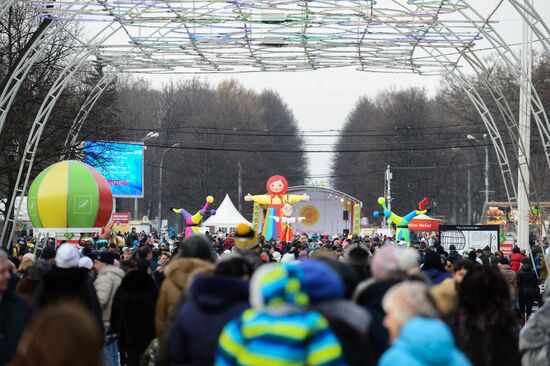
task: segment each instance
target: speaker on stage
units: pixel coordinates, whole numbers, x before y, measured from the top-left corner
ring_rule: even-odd
[[[343,219],[344,221],[348,221],[349,219],[349,211],[345,210],[343,212]]]

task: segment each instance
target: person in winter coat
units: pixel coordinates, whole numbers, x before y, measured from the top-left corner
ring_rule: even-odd
[[[424,262],[422,268],[422,272],[427,275],[430,280],[432,285],[437,285],[444,281],[444,280],[452,277],[451,274],[446,271],[441,260],[440,256],[437,252],[431,251],[427,251],[425,255]]]
[[[149,266],[148,262],[142,259],[138,259],[133,262],[132,266],[122,281],[115,294],[112,306],[110,322],[112,333],[118,335],[118,343],[120,350],[121,358],[126,366],[141,366],[143,353],[153,338],[155,338],[154,317],[154,312],[158,291],[153,279],[147,272]]]
[[[450,325],[454,335],[457,346],[464,352],[474,366],[520,366],[520,357],[518,349],[518,326],[517,319],[510,300],[508,285],[501,272],[495,266],[488,266],[477,266],[467,273],[458,289],[458,304],[457,311],[450,321]]]
[[[452,265],[453,276],[452,279],[447,279],[430,289],[430,293],[434,301],[439,314],[444,319],[446,319],[452,315],[456,310],[458,300],[457,289],[466,274],[478,264],[468,259],[460,259],[455,261]]]
[[[491,247],[487,246],[483,249],[483,252],[480,258],[482,262],[483,265],[492,265],[497,266],[498,262],[495,256],[491,251]]]
[[[165,278],[160,289],[155,311],[155,326],[157,338],[161,336],[169,313],[178,302],[184,292],[188,277],[190,273],[200,267],[204,266],[213,261],[213,254],[208,241],[204,238],[200,236],[192,236],[184,241],[180,248],[180,257],[172,260],[164,271]]]
[[[429,288],[424,284],[417,282],[406,281],[392,287],[384,297],[383,306],[386,313],[384,324],[389,331],[392,345],[382,356],[378,365],[385,366],[405,365],[410,366],[470,366],[471,364],[462,352],[456,348],[452,333],[442,320],[437,319],[437,310],[430,299]]]
[[[32,308],[33,315],[40,309],[64,300],[77,302],[85,307],[92,315],[96,319],[101,330],[103,331],[103,325],[101,309],[95,289],[89,279],[87,269],[78,267],[80,256],[78,251],[74,245],[66,243],[59,246],[56,252],[55,259],[55,264],[51,271],[44,276],[42,283],[36,291],[34,301]]]
[[[535,272],[532,268],[528,258],[523,258],[521,262],[522,266],[517,272],[516,277],[517,275],[518,298],[520,318],[521,325],[523,325],[532,313],[532,309],[535,297],[539,294],[538,280]]]
[[[0,365],[6,365],[11,359],[15,351],[24,330],[27,324],[29,316],[29,306],[23,298],[9,288],[10,277],[12,276],[9,270],[8,257],[5,251],[0,249]]]
[[[30,307],[34,300],[35,293],[37,289],[41,283],[43,278],[51,269],[47,261],[41,259],[37,259],[35,263],[27,270],[24,276],[21,280],[17,285],[17,292],[24,297]]]
[[[371,265],[372,273],[374,277],[368,280],[361,282],[357,287],[353,296],[353,300],[360,306],[365,309],[372,318],[369,333],[369,337],[372,342],[372,349],[370,353],[373,355],[376,362],[389,345],[389,335],[387,330],[383,325],[383,321],[385,313],[382,307],[382,300],[387,291],[396,284],[408,278],[410,274],[419,271],[418,256],[414,249],[398,247],[394,245],[383,245],[374,255]]]
[[[287,365],[285,364],[316,366],[345,365],[340,344],[323,316],[316,311],[308,310],[309,298],[302,288],[300,281],[303,276],[303,270],[297,263],[267,264],[257,269],[251,280],[250,289],[250,300],[252,308],[247,310],[239,317],[226,325],[219,339],[219,345],[215,361],[216,366],[235,365]]]
[[[544,304],[531,316],[522,329],[520,333],[519,346],[522,357],[522,366],[548,366],[550,363],[550,277],[545,283]]]
[[[514,246],[512,251],[512,255],[510,259],[510,266],[513,271],[517,273],[521,266],[521,261],[524,257],[521,253],[520,249],[518,246]]]
[[[41,310],[32,321],[22,337],[15,356],[9,366],[97,366],[102,365],[102,349],[104,340],[96,321],[87,310],[78,304],[62,301],[53,306],[47,307]]]
[[[317,311],[327,319],[330,327],[334,332],[341,344],[346,364],[350,366],[364,366],[375,365],[371,344],[368,335],[371,318],[365,309],[351,301],[344,298],[345,288],[341,277],[322,260],[308,259],[299,264],[303,269],[304,275],[301,281],[304,291],[309,296],[312,310]]]
[[[110,252],[101,252],[94,262],[94,267],[97,273],[97,277],[94,283],[94,285],[102,311],[102,318],[105,329],[105,333],[107,340],[104,350],[105,360],[105,366],[116,366],[119,364],[118,357],[118,350],[117,343],[109,337],[111,332],[110,327],[110,322],[113,298],[125,275],[124,271],[114,265],[115,255]]]
[[[186,301],[179,311],[176,321],[166,341],[166,346],[168,355],[167,360],[172,364],[183,364],[191,366],[205,366],[213,364],[219,336],[224,326],[231,320],[236,318],[249,307],[249,285],[248,280],[252,273],[252,268],[248,262],[241,257],[233,257],[218,263],[213,276],[197,276],[190,286]]]
[[[509,264],[509,259],[506,257],[502,257],[499,261],[499,268],[505,279],[508,285],[511,301],[514,305],[518,297],[518,287],[516,278],[516,274],[511,268]]]

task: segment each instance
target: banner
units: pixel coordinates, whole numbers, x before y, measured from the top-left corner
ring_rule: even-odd
[[[142,144],[135,144],[111,142],[84,142],[84,162],[99,171],[107,180],[111,188],[113,197],[128,198],[142,198],[144,193],[144,148]]]
[[[113,213],[111,219],[113,223],[113,231],[116,233],[120,232],[121,233],[125,233],[129,232],[129,219],[130,213],[128,212],[124,212],[122,213]]]

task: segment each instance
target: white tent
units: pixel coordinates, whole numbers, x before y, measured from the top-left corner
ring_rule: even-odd
[[[223,201],[216,211],[215,215],[211,216],[205,221],[203,223],[203,227],[215,227],[215,232],[220,230],[227,232],[231,232],[231,228],[235,228],[238,224],[243,223],[247,224],[252,226],[252,223],[245,219],[241,214],[235,207],[229,196],[227,193]]]
[[[22,223],[26,223],[30,222],[30,220],[27,209],[27,199],[26,195],[23,199],[20,212],[17,221]],[[7,199],[1,199],[0,202],[0,209],[3,213],[5,210],[5,205],[7,201]],[[16,203],[14,207],[14,210],[16,210],[19,203],[21,199],[20,197],[16,197]],[[0,216],[0,220],[4,222],[4,217],[1,213]]]

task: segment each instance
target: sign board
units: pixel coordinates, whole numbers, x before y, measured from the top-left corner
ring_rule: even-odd
[[[124,212],[122,213],[113,213],[111,219],[113,223],[113,231],[116,233],[120,232],[121,233],[125,233],[129,232],[129,219],[130,213],[128,212]]]
[[[121,198],[142,198],[144,194],[144,146],[140,144],[109,142],[84,142],[84,162],[99,171],[107,180],[111,188],[114,197]]]
[[[493,252],[499,249],[499,225],[440,225],[439,233],[442,246],[448,251],[451,244],[455,246],[457,250],[462,250],[466,251],[481,249],[489,246]]]
[[[504,242],[506,243],[501,243],[499,249],[503,254],[505,256],[511,256],[514,245],[514,243],[508,243]]]

